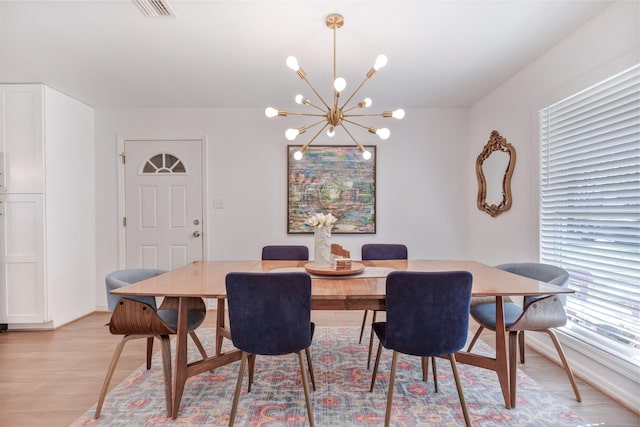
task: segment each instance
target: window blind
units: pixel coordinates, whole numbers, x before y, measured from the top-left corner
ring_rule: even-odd
[[[640,64],[539,111],[540,137],[540,261],[561,266],[570,272],[570,287],[577,292],[567,298],[566,310],[569,319],[566,332],[636,364],[640,361]]]

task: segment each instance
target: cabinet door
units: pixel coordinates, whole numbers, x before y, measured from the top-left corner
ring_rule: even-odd
[[[0,195],[0,323],[42,323],[45,319],[44,253],[43,238],[44,227],[43,214],[43,195]]]
[[[44,150],[43,125],[43,85],[0,85],[0,192],[9,193],[42,193],[44,189],[43,178],[43,154]]]

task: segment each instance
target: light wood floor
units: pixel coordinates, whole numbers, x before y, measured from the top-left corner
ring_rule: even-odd
[[[111,313],[97,312],[54,331],[30,332],[9,332],[0,334],[0,427],[67,426],[96,403],[114,348],[120,337],[110,335],[106,326]],[[563,370],[530,349],[527,354],[527,364],[521,368],[564,404],[576,412],[591,426],[640,427],[640,417],[621,406],[583,381],[577,380],[584,402],[576,402]],[[144,340],[134,340],[126,345],[111,384],[112,389],[144,362],[145,346]],[[313,320],[319,325],[348,325],[359,326],[362,318],[362,312],[313,312]],[[214,326],[216,311],[209,311],[204,326]],[[483,340],[491,344],[491,333],[482,335]]]

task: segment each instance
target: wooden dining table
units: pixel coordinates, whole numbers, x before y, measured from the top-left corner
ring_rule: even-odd
[[[303,271],[308,261],[270,261],[251,260],[247,261],[197,261],[163,274],[111,291],[115,295],[174,297],[179,300],[172,396],[172,418],[177,418],[186,380],[190,377],[239,360],[242,353],[238,350],[222,352],[223,339],[231,339],[231,332],[226,326],[225,306],[226,294],[225,277],[230,272],[268,272],[278,269],[299,269]],[[369,266],[370,270],[441,271],[468,271],[473,275],[472,297],[495,297],[496,308],[495,357],[460,351],[455,355],[458,362],[485,368],[496,372],[507,409],[515,397],[515,381],[510,381],[507,336],[504,320],[504,297],[511,296],[565,294],[573,292],[572,290],[520,276],[474,261],[424,259],[420,260],[389,260],[363,261],[365,271],[354,275],[334,276],[312,275],[312,310],[385,310],[385,274],[366,274]],[[217,300],[215,354],[197,361],[189,362],[187,358],[187,314],[195,299],[213,299]]]

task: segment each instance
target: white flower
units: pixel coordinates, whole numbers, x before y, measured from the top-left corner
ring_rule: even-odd
[[[318,213],[307,219],[307,223],[312,226],[321,228],[323,227],[332,227],[337,220],[331,213],[326,214]]]

